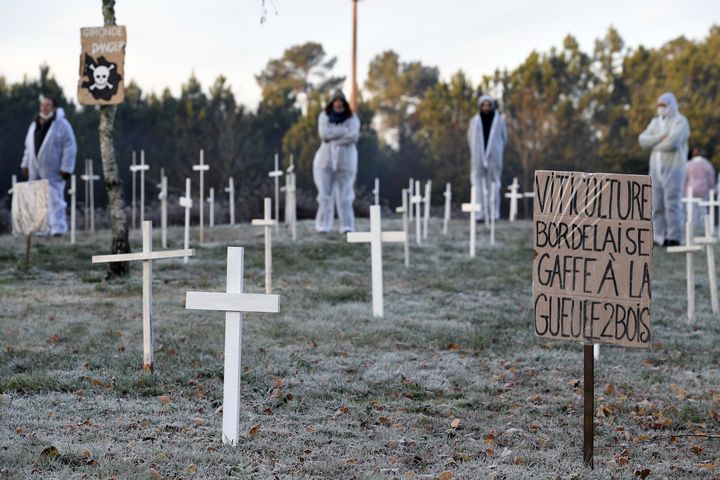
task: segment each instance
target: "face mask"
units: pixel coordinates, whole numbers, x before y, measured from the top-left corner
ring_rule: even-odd
[[[40,118],[44,119],[42,120],[47,120],[51,118],[54,114],[54,111],[48,112],[50,113],[45,114],[41,112],[39,114]]]
[[[657,112],[658,116],[663,117],[665,117],[668,113],[669,110],[668,107],[667,107],[659,106],[661,107],[657,107]]]

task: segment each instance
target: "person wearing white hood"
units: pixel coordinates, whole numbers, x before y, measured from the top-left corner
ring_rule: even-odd
[[[77,150],[76,140],[71,126],[65,117],[63,109],[57,107],[55,99],[43,94],[40,98],[39,113],[35,120],[30,124],[25,141],[25,148],[21,166],[23,176],[29,180],[47,179],[49,183],[49,216],[48,221],[51,235],[58,236],[64,235],[67,231],[66,210],[67,205],[64,198],[65,181],[70,177],[74,170]]]
[[[477,220],[484,220],[486,209],[497,220],[500,216],[500,192],[504,150],[507,142],[507,127],[503,116],[496,110],[493,98],[488,95],[482,95],[479,100],[479,112],[473,116],[470,122],[467,134],[471,158],[471,185],[476,188],[476,203],[481,205],[481,211],[476,215]],[[494,185],[494,203],[487,208],[485,204],[485,198],[489,203],[491,196],[490,188]]]
[[[358,156],[356,146],[360,131],[360,121],[352,111],[343,93],[339,90],[334,93],[329,102],[318,118],[318,131],[322,143],[315,155],[313,163],[313,176],[318,192],[317,201],[316,228],[317,232],[329,232],[333,229],[334,219],[334,204],[336,204],[340,221],[340,231],[344,233],[353,231],[355,226],[353,203],[355,197],[354,186],[357,172]]]
[[[686,162],[690,132],[688,121],[678,110],[678,106],[675,96],[670,92],[661,94],[657,101],[657,116],[653,118],[647,128],[639,136],[639,145],[644,149],[651,149],[649,173],[652,179],[653,189],[652,195],[654,240],[658,245],[678,246],[683,238],[683,210],[682,201],[686,171]]]

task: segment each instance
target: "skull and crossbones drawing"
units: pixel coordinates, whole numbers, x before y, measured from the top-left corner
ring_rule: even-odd
[[[93,78],[95,83],[89,87],[91,91],[96,89],[100,90],[108,88],[106,89],[112,89],[113,85],[108,82],[109,75],[111,70],[115,68],[115,65],[110,65],[109,67],[100,65],[98,66],[91,64],[89,68],[93,71]]]

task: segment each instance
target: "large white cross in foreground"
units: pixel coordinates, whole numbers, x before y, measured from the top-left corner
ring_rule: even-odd
[[[472,186],[471,189],[471,203],[464,203],[461,205],[462,211],[470,214],[470,257],[474,258],[476,254],[476,216],[477,212],[483,211],[483,205],[476,203],[476,187]]]
[[[149,165],[145,164],[144,150],[141,150],[140,161],[140,165],[133,165],[129,168],[133,173],[133,182],[135,178],[135,172],[140,171],[140,219],[141,225],[144,221],[145,189],[145,171],[149,170]],[[135,198],[135,194],[133,191],[133,221],[134,223],[135,206],[134,208]]]
[[[252,219],[252,226],[264,226],[265,254],[265,290],[268,295],[272,290],[272,237],[271,227],[277,223],[276,221],[271,218],[271,198],[264,198],[264,219]]]
[[[686,197],[682,199],[686,206],[685,245],[667,248],[668,253],[686,253],[687,294],[688,300],[687,311],[688,323],[692,326],[695,322],[695,289],[693,259],[693,254],[700,252],[704,247],[694,244],[693,223],[693,203],[697,203],[699,199],[693,198],[691,187]]]
[[[268,173],[268,177],[274,178],[275,196],[275,216],[274,216],[276,232],[279,232],[279,224],[280,220],[279,215],[279,205],[280,196],[279,177],[283,175],[283,171],[279,167],[279,155],[276,152],[274,162],[274,170]]]
[[[149,372],[153,370],[154,363],[153,340],[152,297],[152,260],[194,255],[194,250],[152,251],[152,221],[146,221],[142,223],[143,253],[136,253],[92,256],[92,263],[109,263],[133,261],[139,260],[143,262],[143,347],[144,353],[143,370]]]
[[[199,208],[200,238],[200,242],[203,243],[204,241],[204,172],[209,170],[209,165],[204,163],[204,151],[202,148],[200,151],[200,160],[198,165],[193,165],[193,170],[199,172],[200,191],[199,196]]]
[[[279,296],[263,294],[243,294],[243,248],[228,246],[226,292],[186,292],[186,309],[221,311],[225,312],[225,329],[223,415],[223,443],[238,445],[240,434],[240,398],[241,376],[241,356],[243,312],[279,313]]]
[[[383,276],[382,253],[382,243],[385,242],[401,243],[406,241],[407,236],[406,232],[395,231],[391,232],[384,232],[382,231],[380,206],[374,205],[370,207],[370,232],[351,232],[347,233],[347,241],[350,243],[370,243],[371,247],[372,302],[373,302],[373,313],[375,317],[384,317],[383,298]],[[415,219],[419,222],[420,218]]]

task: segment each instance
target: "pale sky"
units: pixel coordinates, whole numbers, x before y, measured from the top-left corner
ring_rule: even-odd
[[[361,86],[371,58],[388,48],[397,51],[402,61],[419,61],[439,68],[443,79],[462,68],[475,83],[498,68],[518,66],[533,49],[544,51],[559,45],[568,32],[577,38],[584,50],[591,52],[595,38],[603,36],[610,24],[617,28],[627,45],[655,47],[682,34],[691,39],[703,39],[712,24],[720,24],[720,0],[606,0],[601,2],[570,0],[506,0],[493,2],[477,0],[363,0],[359,3],[358,68]],[[260,25],[261,0],[118,0],[116,6],[118,24],[127,26],[126,80],[134,80],[146,91],[161,92],[167,85],[175,95],[193,71],[206,89],[219,74],[225,74],[239,102],[255,108],[261,94],[253,76],[260,72],[270,58],[278,58],[287,47],[309,41],[320,42],[330,56],[338,56],[335,74],[350,76],[352,0],[268,0],[269,9],[267,21]],[[75,98],[80,49],[80,27],[102,25],[101,0],[0,0],[0,73],[10,82],[22,80],[23,76],[36,77],[40,63],[47,62],[69,98]]]

